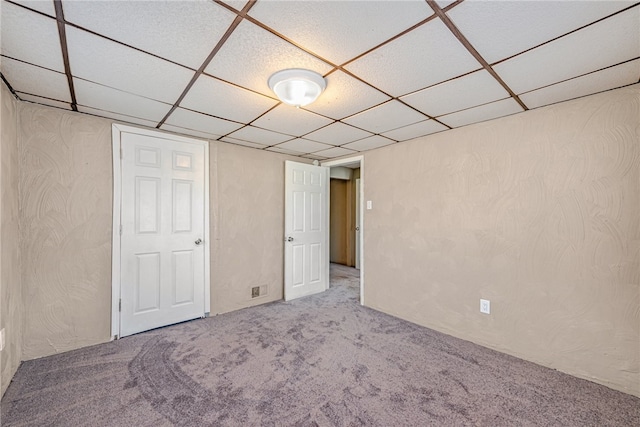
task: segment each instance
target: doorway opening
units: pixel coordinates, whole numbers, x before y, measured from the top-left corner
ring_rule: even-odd
[[[363,222],[364,156],[359,156],[332,161],[322,162],[322,166],[330,167],[330,230],[329,243],[332,271],[339,271],[346,272],[351,269],[350,275],[359,275],[359,296],[360,304],[364,306],[364,276],[363,253],[363,235],[364,231]]]

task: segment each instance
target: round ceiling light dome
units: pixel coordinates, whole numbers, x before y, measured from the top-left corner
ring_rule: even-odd
[[[320,74],[306,69],[286,69],[274,73],[268,80],[268,84],[271,89],[283,103],[297,107],[308,105],[315,101],[318,97],[326,88],[326,81]]]

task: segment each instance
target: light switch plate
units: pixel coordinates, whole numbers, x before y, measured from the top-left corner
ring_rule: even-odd
[[[367,205],[367,210],[371,210],[372,208],[372,202],[370,199],[368,202],[367,200],[366,207]]]

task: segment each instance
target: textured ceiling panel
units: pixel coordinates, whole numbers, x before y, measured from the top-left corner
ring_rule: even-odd
[[[308,139],[333,145],[340,145],[360,139],[362,139],[372,135],[372,134],[363,130],[345,124],[340,122],[337,122],[304,136]]]
[[[357,151],[347,149],[340,147],[334,147],[329,149],[320,151],[312,154],[323,157],[328,158],[333,158],[345,156],[352,155],[357,153]]]
[[[48,15],[55,18],[55,9],[53,0],[12,0],[13,2],[43,13]]]
[[[426,120],[414,124],[383,133],[384,136],[399,141],[403,141],[427,135],[446,130],[449,128],[433,120]]]
[[[553,0],[547,1],[466,1],[451,10],[448,14],[462,33],[490,64],[533,47],[586,25],[632,4],[627,1],[578,1]]]
[[[203,62],[233,21],[236,15],[211,1],[191,1],[187,2],[154,0],[150,1],[71,1],[63,0],[65,20],[110,38],[195,69],[201,66]]]
[[[524,111],[517,102],[511,98],[507,99],[469,109],[443,116],[438,119],[445,124],[451,127],[459,127],[474,123],[488,120],[509,115]]]
[[[51,98],[55,100],[69,102],[71,99],[67,79],[65,74],[21,62],[7,58],[2,58],[2,74],[11,82],[14,90],[31,94],[36,94],[42,97]]]
[[[330,71],[332,67],[326,63],[314,57],[274,35],[247,21],[243,21],[233,33],[205,70],[206,73],[222,79],[245,87],[269,96],[275,97],[267,83],[270,76],[277,71],[288,68],[302,68],[309,69],[323,75]]]
[[[396,128],[404,126],[424,120],[426,117],[397,101],[391,101],[384,104],[351,117],[344,120],[344,122],[374,133],[381,133]]]
[[[224,137],[220,139],[220,140],[224,142],[227,142],[248,147],[260,149],[263,149],[267,147],[266,145],[256,143],[242,140],[229,137]]]
[[[331,123],[331,120],[310,112],[282,104],[258,119],[253,124],[256,126],[282,133],[297,136],[301,136],[317,129]]]
[[[164,123],[159,129],[175,133],[187,135],[205,139],[216,139],[220,137],[220,135],[212,134],[191,129],[182,128],[182,127],[175,126]]]
[[[66,30],[70,61],[73,65],[72,69],[74,76],[112,87],[130,93],[173,104],[177,99],[193,75],[193,71],[154,57],[67,25]]]
[[[341,71],[337,71],[326,77],[327,87],[318,99],[319,100],[304,108],[309,110],[338,120],[357,113],[391,99],[381,92]]]
[[[206,133],[218,135],[218,137],[225,135],[241,127],[242,125],[231,121],[219,119],[214,117],[180,108],[177,108],[166,120],[167,124],[195,130]]]
[[[347,144],[342,147],[358,151],[363,151],[375,149],[395,143],[396,142],[389,139],[379,135],[375,135],[370,137]]]
[[[574,77],[640,56],[640,8],[636,8],[627,11],[518,56],[495,66],[494,69],[517,94]],[[610,40],[616,40],[615,44]]]
[[[196,81],[191,89],[180,104],[183,107],[215,116],[245,123],[249,122],[277,104],[277,101],[256,93],[228,84],[216,79],[207,76],[201,75]]]
[[[527,106],[534,108],[566,100],[599,92],[631,84],[636,83],[640,80],[640,59],[600,71],[523,94],[520,97]]]
[[[433,117],[457,111],[508,97],[508,92],[484,69],[456,79],[442,83],[401,98],[404,102]]]
[[[169,110],[171,106],[167,104],[114,89],[76,78],[74,84],[78,105],[80,105],[97,109],[144,119],[152,121],[156,123],[160,121]]]
[[[17,93],[21,100],[26,101],[37,103],[39,104],[51,106],[64,109],[71,110],[70,104],[41,97],[23,93]]]
[[[433,14],[433,12],[425,2],[420,0],[386,2],[380,1],[365,2],[357,1],[258,1],[249,14],[281,34],[337,65],[341,64],[374,47]]]
[[[331,148],[332,146],[325,144],[300,138],[299,138],[277,145],[277,147],[305,154],[307,153],[311,153]]]
[[[434,20],[349,64],[345,68],[384,91],[394,96],[400,96],[480,68],[480,64],[475,59],[458,41],[440,20]]]
[[[64,72],[64,67],[58,34],[57,24],[54,19],[29,11],[19,6],[3,1],[1,6],[0,23],[0,54],[57,71]]]
[[[118,122],[126,123],[130,123],[150,127],[155,127],[156,122],[134,117],[102,110],[84,106],[80,105],[78,107],[78,111],[85,113],[90,114],[101,117],[112,119]]]
[[[263,145],[271,145],[278,144],[293,138],[292,136],[259,128],[252,126],[246,126],[228,135],[230,137]]]

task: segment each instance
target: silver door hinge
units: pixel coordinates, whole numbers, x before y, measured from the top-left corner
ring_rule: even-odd
[[[121,312],[122,305],[122,301],[120,298],[119,300],[119,312]]]

